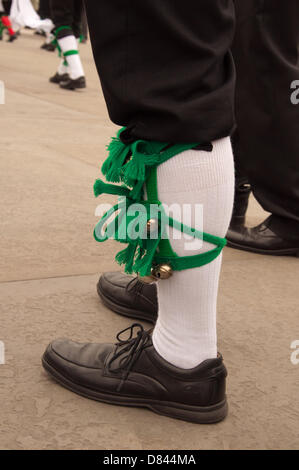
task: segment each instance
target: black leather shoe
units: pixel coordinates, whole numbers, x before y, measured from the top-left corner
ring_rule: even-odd
[[[215,359],[208,359],[195,368],[186,370],[177,368],[164,360],[155,350],[152,344],[150,332],[145,331],[141,325],[135,324],[117,335],[118,344],[82,344],[63,339],[52,342],[48,347],[42,359],[43,365],[47,372],[63,386],[68,389],[85,397],[110,404],[145,407],[159,414],[188,421],[205,424],[218,422],[224,419],[227,414],[227,404],[225,392],[225,385],[227,372],[220,355]],[[125,331],[129,332],[128,339],[120,338]],[[135,328],[138,333],[133,337]]]
[[[299,239],[289,240],[274,232],[271,227],[271,216],[262,223],[254,228],[250,228],[242,226],[230,228],[227,234],[228,246],[234,248],[261,254],[278,256],[280,255],[299,256]]]
[[[36,30],[34,33],[34,34],[39,36],[46,37],[46,33],[45,32],[40,30]]]
[[[17,39],[17,35],[15,34],[12,35],[11,34],[7,42],[11,42],[10,43],[15,41]]]
[[[144,320],[152,323],[156,323],[158,309],[157,292],[157,288],[155,283],[151,284],[145,284],[137,277],[130,276],[119,272],[109,272],[102,275],[99,280],[97,287],[98,293],[104,305],[116,313],[139,320]]]
[[[58,72],[48,80],[52,83],[59,84],[63,81],[65,81],[69,79],[69,75],[67,73],[59,75]]]
[[[45,43],[41,45],[41,49],[51,52],[54,52],[56,50],[56,46],[54,44],[50,43]]]
[[[82,76],[77,79],[71,79],[70,76],[67,80],[60,82],[60,87],[64,89],[73,90],[86,88],[86,81],[85,77]]]

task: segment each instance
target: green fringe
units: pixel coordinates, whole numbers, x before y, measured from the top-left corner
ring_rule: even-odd
[[[171,145],[161,142],[150,142],[142,140],[138,140],[130,144],[126,144],[122,142],[120,137],[125,128],[121,128],[116,137],[113,137],[108,147],[109,154],[102,167],[102,172],[108,181],[113,182],[122,182],[133,189],[134,193],[134,199],[140,196],[140,186],[146,181],[150,168],[158,165],[166,161],[182,151],[193,148],[198,143],[180,144]]]
[[[145,180],[145,165],[146,163],[143,156],[139,156],[137,159],[133,153],[133,156],[131,160],[126,164],[124,169],[123,170],[123,177],[124,181],[130,184],[133,181],[144,182]]]
[[[96,197],[102,194],[112,194],[120,196],[119,203],[107,212],[96,226],[95,237],[98,241],[104,241],[111,237],[122,243],[128,243],[128,246],[116,255],[116,260],[119,264],[124,265],[125,272],[130,274],[134,272],[144,276],[150,275],[153,264],[169,263],[174,271],[203,266],[212,261],[221,253],[226,240],[193,229],[169,217],[165,218],[165,214],[158,212],[157,217],[161,226],[156,239],[146,238],[134,239],[135,230],[139,229],[139,233],[146,234],[146,223],[152,215],[149,210],[150,204],[161,204],[158,200],[156,167],[176,155],[186,150],[194,148],[199,143],[179,144],[172,145],[160,142],[149,142],[140,140],[127,144],[123,143],[120,135],[124,129],[120,129],[117,135],[107,147],[109,154],[102,166],[102,172],[108,181],[115,183],[124,183],[121,185],[106,184],[98,178],[94,185],[94,193]],[[183,257],[178,257],[173,251],[168,239],[162,239],[166,224],[195,237],[216,245],[214,250],[196,255]],[[137,215],[129,210],[131,205],[136,201],[145,206],[145,212]],[[146,182],[148,201],[144,200],[143,188]],[[119,211],[113,222],[108,223],[109,219],[115,211]],[[107,221],[108,225],[103,236],[102,231]]]
[[[139,275],[143,277],[151,274],[151,269],[153,264],[153,260],[157,249],[160,242],[160,239],[154,240],[150,239],[146,240],[146,247],[145,245],[143,256],[136,260],[136,261],[133,267],[134,272],[139,274]]]
[[[122,196],[129,197],[130,195],[130,190],[127,188],[123,186],[116,186],[111,184],[107,184],[102,181],[103,180],[97,179],[94,184],[93,188],[95,197],[97,197],[103,194],[109,194]]]
[[[123,166],[125,161],[129,157],[130,149],[125,145],[117,138],[113,138],[111,143],[109,144],[107,148],[109,152],[109,156],[108,157],[103,164],[101,169],[107,180],[111,182],[118,182],[122,181],[121,175]]]
[[[137,243],[131,243],[123,250],[118,253],[115,258],[116,262],[121,265],[125,265],[125,272],[129,274],[133,274],[133,267],[135,256],[136,250],[138,246]]]
[[[160,240],[138,240],[128,244],[126,248],[118,253],[115,258],[118,264],[124,265],[124,271],[129,274],[138,273],[142,276],[150,275],[154,257],[159,244]]]

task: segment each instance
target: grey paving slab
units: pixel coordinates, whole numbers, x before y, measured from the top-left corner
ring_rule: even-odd
[[[4,283],[0,284],[1,310],[1,337],[6,346],[6,365],[0,367],[1,401],[5,406],[0,409],[1,429],[0,443],[2,448],[117,449],[180,449],[297,448],[299,431],[298,392],[298,368],[290,363],[290,342],[296,338],[297,327],[295,290],[290,281],[291,276],[288,263],[282,263],[280,272],[273,276],[275,266],[271,257],[267,263],[257,258],[240,268],[240,260],[237,256],[235,260],[224,265],[219,303],[219,348],[224,354],[229,372],[228,389],[230,413],[226,421],[215,426],[199,426],[157,416],[146,410],[116,407],[85,400],[58,386],[47,377],[40,366],[40,357],[47,343],[53,338],[68,337],[80,341],[113,341],[116,332],[130,324],[130,320],[114,315],[99,303],[95,290],[97,276],[78,276],[44,280]],[[262,267],[266,282],[255,283]],[[274,303],[270,297],[274,288],[276,292]],[[298,266],[293,266],[293,273],[298,274]]]

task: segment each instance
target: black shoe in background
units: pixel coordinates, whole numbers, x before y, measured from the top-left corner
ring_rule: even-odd
[[[263,222],[256,227],[250,228],[241,225],[237,227],[230,228],[227,234],[227,244],[229,247],[265,255],[288,256],[299,256],[299,235],[294,234],[286,225],[284,230],[283,226],[277,224],[277,220],[274,216],[270,216]]]
[[[34,33],[34,34],[39,36],[46,37],[46,33],[45,32],[40,30],[36,30]]]
[[[86,88],[86,80],[84,76],[83,76],[76,79],[71,79],[70,76],[67,80],[60,82],[60,87],[63,89],[71,90],[82,89]]]
[[[56,46],[54,44],[50,43],[45,43],[41,45],[41,49],[51,52],[54,52],[56,50]]]
[[[108,272],[101,276],[97,285],[97,291],[99,296],[106,307],[118,314],[132,318],[147,321],[154,324],[156,322],[158,309],[157,290],[156,283],[148,284],[143,283],[138,277],[131,276],[118,272]]]
[[[65,81],[69,79],[69,74],[66,73],[61,75],[57,72],[54,76],[50,77],[49,81],[52,83],[59,84],[63,81]]]
[[[141,407],[145,407],[156,413],[178,419],[203,424],[215,423],[224,419],[227,415],[226,386],[226,380],[227,372],[220,354],[217,358],[207,360],[196,367],[188,370],[178,368],[165,361],[154,349],[151,338],[151,332],[145,331],[141,325],[135,324],[117,334],[118,344],[82,344],[63,339],[54,341],[47,348],[42,360],[43,366],[48,373],[62,386],[74,392],[87,398],[111,404]],[[123,337],[124,332],[128,332],[128,338]]]
[[[17,39],[17,35],[15,34],[11,35],[10,36],[7,42],[13,43],[11,42],[13,42]]]

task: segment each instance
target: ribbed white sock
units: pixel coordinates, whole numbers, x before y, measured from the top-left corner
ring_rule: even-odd
[[[68,65],[65,65],[65,61],[63,58],[60,63],[57,71],[59,75],[63,75],[69,73],[69,70]]]
[[[158,291],[159,311],[157,323],[153,333],[153,343],[156,350],[165,360],[178,367],[186,369],[193,368],[205,360],[217,357],[216,310],[218,286],[222,256],[211,263],[199,268],[182,271],[176,271],[170,279],[158,281]],[[232,213],[234,194],[234,165],[231,145],[229,137],[213,142],[213,152],[189,150],[174,157],[158,167],[158,181],[159,201],[169,206],[175,203],[180,205],[187,204],[203,204],[203,227],[197,226],[193,209],[192,213],[191,226],[207,233],[221,237],[225,237],[228,228]],[[172,247],[179,256],[187,256],[207,251],[213,249],[214,245],[204,242],[201,249],[195,251],[190,251],[190,242],[183,238],[174,240],[173,235],[176,231],[171,229],[169,234]]]
[[[74,79],[84,76],[84,72],[82,64],[80,57],[78,52],[78,54],[70,55],[66,56],[66,59],[69,66],[69,73],[71,78]],[[58,40],[59,45],[64,55],[68,51],[78,51],[78,44],[76,39],[74,35],[68,36]]]

